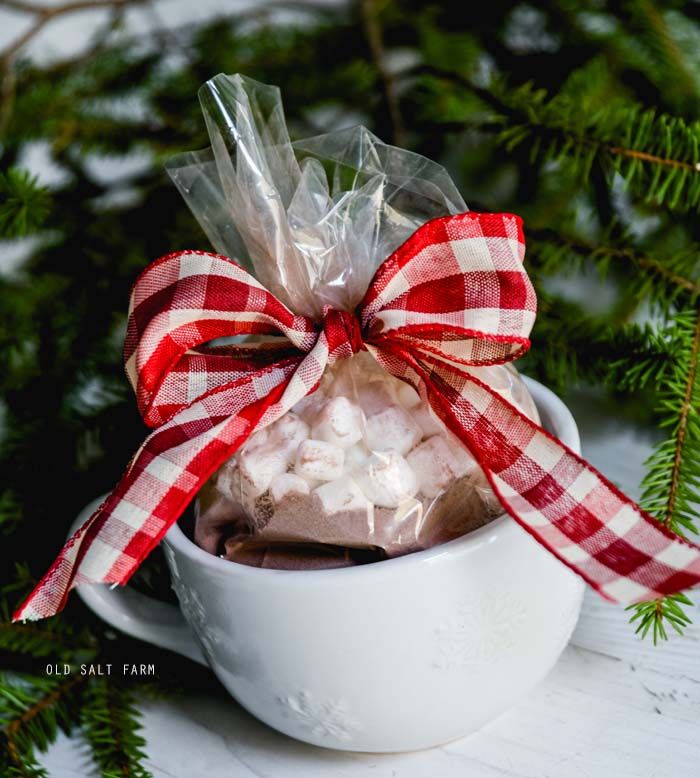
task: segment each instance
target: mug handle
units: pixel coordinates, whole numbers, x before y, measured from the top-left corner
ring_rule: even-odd
[[[181,611],[174,605],[162,602],[128,587],[111,586],[106,584],[88,584],[77,587],[76,591],[86,605],[108,624],[131,636],[163,648],[171,650],[204,666],[208,666],[203,653]],[[96,510],[106,497],[105,495],[88,504],[76,519],[70,531],[70,535]]]

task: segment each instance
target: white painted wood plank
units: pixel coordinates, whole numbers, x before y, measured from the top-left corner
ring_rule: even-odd
[[[689,612],[695,623],[687,628],[683,637],[672,634],[668,642],[663,642],[655,647],[649,639],[643,641],[634,635],[634,630],[628,622],[629,613],[600,599],[592,592],[587,590],[580,620],[571,641],[577,646],[622,659],[637,666],[652,669],[657,673],[672,678],[686,677],[700,684],[700,606],[697,602]]]

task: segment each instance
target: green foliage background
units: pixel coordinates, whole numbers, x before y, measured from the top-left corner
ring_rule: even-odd
[[[63,616],[38,625],[8,625],[9,611],[50,561],[63,540],[69,523],[88,499],[111,488],[144,433],[122,371],[120,354],[129,287],[139,270],[163,252],[209,246],[161,167],[166,157],[208,144],[196,96],[199,85],[217,72],[239,72],[281,86],[292,134],[298,137],[361,121],[383,138],[444,162],[473,210],[514,210],[526,219],[529,270],[541,297],[531,353],[520,366],[565,396],[578,386],[602,387],[621,412],[663,431],[643,485],[643,505],[677,533],[695,533],[700,482],[699,362],[700,222],[700,3],[635,0],[545,0],[528,4],[491,0],[472,13],[467,3],[366,0],[324,11],[304,2],[276,3],[242,14],[143,38],[126,38],[118,23],[124,0],[85,54],[74,60],[37,65],[17,51],[0,52],[0,249],[6,256],[0,282],[0,518],[3,621],[0,625],[0,660],[8,674],[0,686],[1,774],[44,776],[33,755],[63,730],[83,732],[94,756],[96,775],[147,776],[135,699],[180,685],[169,680],[183,676],[174,657],[158,655],[159,682],[52,679],[36,673],[48,661],[123,660],[135,647],[94,620],[74,598]],[[641,632],[658,639],[687,623],[685,596],[644,604],[632,614]],[[56,174],[52,186],[44,187],[25,170],[29,152],[46,153]],[[157,559],[139,577],[140,586],[163,592],[168,586]],[[589,288],[588,298],[562,294],[561,288]],[[106,160],[119,172],[107,180],[98,170]],[[586,283],[564,287],[560,279],[579,276]],[[137,645],[140,662],[156,650]]]

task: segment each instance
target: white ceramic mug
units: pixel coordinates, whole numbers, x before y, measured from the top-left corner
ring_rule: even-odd
[[[503,516],[466,536],[426,551],[360,567],[315,571],[283,571],[253,568],[223,560],[200,549],[174,524],[162,541],[181,609],[151,599],[132,590],[96,585],[78,590],[86,603],[110,624],[134,636],[178,652],[209,666],[239,703],[265,723],[297,739],[329,748],[375,752],[394,752],[431,747],[471,733],[504,712],[547,674],[568,642],[578,617],[584,586],[576,576],[556,560],[509,517]],[[553,393],[535,381],[525,379],[546,427],[577,452],[580,448],[578,429],[568,409]],[[98,503],[87,507],[77,521],[82,522]]]

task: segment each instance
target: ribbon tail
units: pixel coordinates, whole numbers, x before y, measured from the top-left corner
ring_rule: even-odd
[[[524,415],[495,391],[470,374],[423,354],[417,359],[405,350],[400,356],[425,385],[430,403],[452,432],[465,444],[482,468],[505,511],[542,545],[608,600],[623,604],[632,604],[676,593],[700,585],[700,547],[670,531],[632,501],[585,460]]]
[[[70,591],[81,584],[107,583],[124,584],[180,516],[203,483],[242,445],[264,415],[269,420],[268,409],[280,399],[299,360],[282,367],[261,371],[212,392],[173,416],[171,420],[149,436],[132,460],[124,477],[98,510],[73,534],[40,582],[13,615],[13,620],[36,620],[56,614],[63,609]]]

